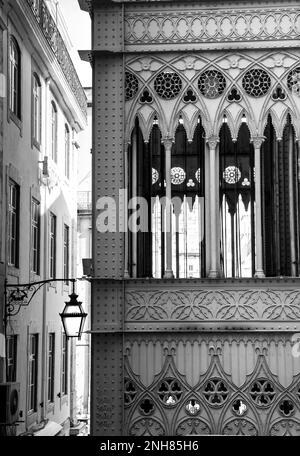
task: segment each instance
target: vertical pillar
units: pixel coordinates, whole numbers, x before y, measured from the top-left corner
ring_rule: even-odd
[[[128,149],[125,144],[124,151],[124,169],[125,167],[124,175],[125,193],[123,201],[124,213],[123,215],[124,219],[124,225],[125,233],[124,240],[125,244],[124,249],[124,279],[130,278],[129,273],[129,245],[128,222],[128,192],[129,188],[128,179],[129,171],[128,164],[129,160],[128,159]]]
[[[165,169],[166,191],[166,222],[165,226],[166,234],[166,259],[165,278],[173,278],[174,276],[172,268],[172,217],[171,194],[171,153],[173,141],[169,138],[165,138],[163,142],[165,149]]]
[[[218,211],[219,191],[216,176],[216,151],[219,140],[218,136],[211,136],[207,141],[209,146],[210,168],[210,232],[211,236],[210,251],[210,268],[208,278],[216,278],[220,275],[217,267],[218,261],[217,257],[218,253],[218,237],[217,230],[218,222],[217,215]]]
[[[256,244],[255,267],[255,277],[261,278],[266,277],[263,270],[262,251],[263,253],[262,234],[262,207],[261,184],[261,146],[265,137],[257,136],[252,138],[254,149],[255,178],[255,230]]]
[[[133,198],[137,197],[137,132],[135,129],[135,134],[133,135],[132,146],[132,184],[131,182],[132,188],[132,192],[131,193]],[[137,233],[133,231],[131,235],[132,235],[132,251],[131,255],[132,261],[132,277],[135,278],[137,277]]]

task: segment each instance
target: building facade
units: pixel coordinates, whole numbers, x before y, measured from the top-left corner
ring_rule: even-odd
[[[25,0],[12,2],[5,1],[0,3],[1,31],[1,68],[6,84],[0,103],[2,117],[1,153],[1,263],[4,269],[4,276],[9,285],[27,284],[52,279],[51,283],[39,288],[33,287],[29,290],[28,299],[33,296],[29,306],[20,308],[10,301],[11,287],[7,289],[6,299],[12,306],[8,309],[10,315],[2,332],[6,341],[5,352],[6,362],[1,365],[1,381],[20,384],[17,423],[11,422],[9,416],[5,422],[14,426],[1,426],[5,433],[32,433],[38,435],[67,434],[75,413],[75,394],[74,373],[75,349],[74,344],[66,339],[59,316],[70,293],[70,284],[67,279],[76,277],[77,197],[77,162],[78,148],[77,135],[86,126],[86,98],[70,56],[70,45],[61,15],[53,2]],[[1,315],[5,315],[4,301],[1,293]]]
[[[93,46],[90,56],[93,66],[93,192],[92,367],[91,433],[95,435],[185,435],[216,434],[245,435],[300,435],[299,280],[299,233],[300,9],[296,1],[201,1],[80,0],[81,7],[90,12],[93,22]]]

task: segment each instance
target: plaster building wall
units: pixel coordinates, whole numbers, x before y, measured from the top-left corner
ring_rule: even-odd
[[[299,287],[298,252],[289,244],[299,240],[298,203],[292,199],[299,191],[299,16],[298,2],[258,1],[220,2],[190,1],[81,1],[81,8],[92,13],[93,29],[93,47],[89,56],[93,66],[93,238],[92,327],[91,432],[95,435],[196,435],[204,434],[299,435],[299,410],[300,364],[294,350],[295,334],[299,333]],[[180,246],[172,232],[165,234],[158,249],[153,248],[153,238],[124,231],[100,232],[99,221],[104,208],[98,201],[103,196],[116,200],[116,226],[127,210],[119,206],[119,190],[128,189],[128,196],[177,195],[183,200],[191,193],[193,206],[198,196],[205,206],[199,217],[205,232],[204,239],[197,233],[192,239],[194,245],[199,239],[201,264],[198,277],[189,278],[187,271],[177,268]],[[228,227],[221,196],[226,196],[232,218],[232,233],[239,203],[236,194],[243,195],[245,208],[251,199],[251,262],[245,257],[237,271],[233,257],[249,254],[249,236],[240,253],[233,249],[234,236],[228,241],[221,228]],[[274,199],[286,192],[285,204],[274,219],[268,211],[268,178],[277,169]],[[174,227],[178,210],[165,208],[162,216]],[[243,160],[227,162],[228,156],[237,157],[241,150],[247,155],[246,174],[241,173]],[[288,169],[267,161],[268,157],[285,156],[290,164]],[[160,251],[162,268],[153,269],[152,251]],[[189,156],[196,155],[202,165],[187,167]],[[272,269],[280,250],[279,268]],[[235,167],[232,176],[228,176],[228,164]],[[249,188],[248,201],[243,189],[243,182]],[[230,188],[235,188],[236,195],[230,200]],[[288,403],[292,414],[285,409],[284,401]],[[184,251],[187,263],[189,259],[187,246]],[[293,206],[288,215],[282,211]],[[276,233],[278,243],[271,244]]]
[[[75,70],[71,65],[67,49],[59,38],[54,18],[50,15],[45,2],[39,2],[39,10],[36,2],[17,1],[12,4],[5,1],[0,10],[1,17],[7,26],[3,36],[3,51],[4,73],[8,82],[7,95],[3,100],[4,119],[3,124],[3,180],[1,188],[3,195],[2,238],[4,246],[1,257],[6,269],[5,276],[9,284],[25,284],[50,279],[50,213],[56,215],[55,278],[61,279],[65,278],[64,265],[64,225],[69,228],[68,253],[69,269],[67,274],[70,279],[76,277],[77,189],[77,135],[86,125],[86,99]],[[51,421],[57,423],[56,432],[67,433],[75,414],[74,379],[73,373],[75,351],[73,341],[68,342],[67,392],[62,384],[63,331],[59,315],[70,292],[70,283],[54,282],[39,289],[28,307],[21,308],[18,314],[8,319],[7,336],[17,336],[16,369],[15,380],[20,383],[20,422],[17,427],[17,433],[38,431]],[[19,186],[19,251],[17,268],[8,264],[8,251],[7,244],[9,183],[10,179]],[[9,105],[9,48],[12,35],[20,47],[21,83],[21,102],[20,119],[12,114]],[[37,385],[36,403],[32,410],[29,404],[29,367],[30,361],[29,344],[32,333],[38,335],[37,374],[35,381]],[[39,271],[32,273],[32,240],[31,236],[32,198],[39,202],[40,227],[39,238]],[[39,77],[41,102],[40,113],[40,140],[38,144],[33,138],[33,74]],[[55,334],[54,359],[54,376],[53,397],[49,398],[49,333]],[[52,108],[54,102],[57,119],[57,161],[52,156]],[[66,127],[69,132],[68,152],[69,156],[69,177],[65,168],[66,145]]]

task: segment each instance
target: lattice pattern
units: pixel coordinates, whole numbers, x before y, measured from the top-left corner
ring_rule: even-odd
[[[212,355],[211,361],[206,372],[200,375],[198,384],[192,386],[186,380],[186,376],[178,371],[174,355],[168,355],[160,373],[156,377],[151,385],[145,386],[146,396],[142,393],[126,409],[129,434],[140,435],[160,435],[164,434],[171,435],[212,434],[245,435],[300,435],[300,405],[297,395],[298,391],[299,374],[295,376],[291,385],[284,387],[278,382],[278,377],[269,370],[266,355],[260,354],[251,375],[247,375],[244,384],[237,385],[225,371],[220,362],[220,355]]]
[[[160,97],[164,99],[169,100],[177,97],[180,92],[182,88],[182,81],[178,74],[173,72],[161,72],[156,78],[154,82],[154,86],[155,90]]]
[[[133,98],[136,94],[138,90],[139,85],[138,84],[138,80],[135,75],[127,71],[126,73],[125,71],[125,97],[127,101]]]
[[[300,67],[298,67],[290,72],[288,75],[287,79],[287,83],[289,90],[298,95],[300,95]]]
[[[223,173],[223,177],[224,179],[227,184],[234,184],[238,182],[241,178],[241,174],[240,169],[234,166],[228,166],[224,171]]]
[[[226,87],[226,80],[222,73],[216,70],[208,70],[202,73],[198,81],[198,86],[201,93],[206,97],[211,99],[216,98],[221,95],[224,91]]]
[[[186,173],[185,172],[182,168],[178,167],[173,167],[171,170],[171,181],[173,185],[179,185],[183,183],[186,177]]]
[[[152,185],[153,185],[157,182],[159,178],[159,174],[157,170],[154,168],[152,168]]]
[[[271,78],[265,70],[261,69],[252,69],[247,72],[242,80],[242,84],[244,89],[248,95],[255,97],[260,97],[265,95],[269,91],[271,84]]]

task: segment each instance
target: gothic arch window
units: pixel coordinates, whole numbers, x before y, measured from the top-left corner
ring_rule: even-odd
[[[219,164],[220,198],[221,238],[221,266],[222,272],[225,277],[251,277],[254,273],[254,250],[255,246],[254,231],[254,164],[253,147],[250,142],[250,134],[246,123],[242,123],[239,130],[237,141],[233,142],[231,137],[230,130],[225,122],[220,130],[220,160]]]
[[[192,142],[188,142],[186,132],[183,124],[179,123],[175,135],[175,141],[172,149],[171,170],[171,184],[172,198],[174,201],[172,223],[172,261],[173,271],[176,278],[184,278],[201,277],[205,276],[205,253],[204,230],[204,198],[205,188],[204,155],[205,146],[204,139],[204,131],[199,118],[199,121]]]
[[[270,115],[264,132],[265,140],[262,151],[262,175],[263,203],[262,211],[263,219],[264,263],[265,276],[299,276],[299,271],[299,202],[299,188],[297,170],[298,153],[294,129],[289,115],[283,133],[282,140],[278,141]]]
[[[204,190],[205,186],[204,169],[204,154],[205,148],[203,128],[200,119],[194,134],[193,141],[189,144],[183,124],[179,124],[175,136],[175,140],[171,153],[171,162],[170,175],[171,179],[172,215],[172,265],[175,277],[203,277],[205,272],[204,215]],[[159,278],[164,277],[166,266],[166,238],[167,234],[165,197],[166,196],[165,148],[162,142],[159,126],[154,122],[148,143],[144,143],[138,120],[136,121],[129,150],[130,164],[129,182],[130,198],[137,196],[143,198],[144,224],[144,230],[136,233],[130,233],[130,270],[133,277],[152,277]],[[129,208],[129,219],[133,213]]]

